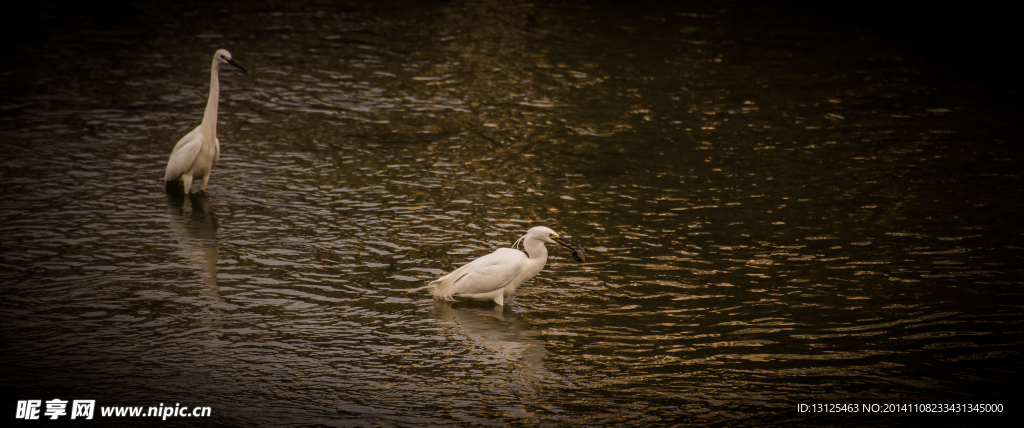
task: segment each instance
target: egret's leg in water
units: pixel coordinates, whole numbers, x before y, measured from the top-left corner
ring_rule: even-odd
[[[206,193],[207,183],[210,176],[209,172],[203,176],[201,182],[201,187],[199,193],[200,194],[204,194]]]
[[[184,194],[187,195],[190,193],[191,186],[193,179],[191,174],[184,174],[181,178],[183,186]]]

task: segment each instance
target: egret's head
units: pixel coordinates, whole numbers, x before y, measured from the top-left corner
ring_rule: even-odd
[[[579,261],[583,261],[585,257],[584,249],[580,245],[562,237],[551,229],[546,227],[533,227],[518,241],[513,245],[513,249],[519,242],[529,239],[535,239],[545,243],[555,243],[573,251],[573,258]]]
[[[555,239],[559,237],[559,235],[551,229],[543,226],[539,226],[530,229],[527,233],[527,237],[531,237],[539,240],[546,243],[556,243]]]
[[[234,66],[247,73],[247,70],[238,63],[234,61],[230,52],[224,49],[219,49],[215,54],[214,60],[219,64],[229,64]]]

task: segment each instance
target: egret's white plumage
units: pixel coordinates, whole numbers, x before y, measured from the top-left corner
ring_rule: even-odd
[[[183,186],[185,194],[189,193],[193,180],[197,178],[201,180],[201,192],[205,192],[210,173],[219,160],[219,142],[216,137],[216,131],[219,95],[219,72],[221,64],[230,64],[246,72],[243,67],[233,60],[231,55],[227,50],[221,49],[214,54],[211,69],[211,81],[208,101],[201,124],[183,137],[175,146],[170,156],[165,173],[165,184],[169,192],[178,182]]]
[[[479,258],[432,282],[426,287],[435,298],[451,300],[455,297],[476,300],[492,300],[499,305],[503,305],[505,300],[513,295],[518,287],[541,271],[546,263],[548,253],[545,243],[557,243],[571,249],[577,245],[560,236],[548,227],[534,227],[515,243],[512,248],[501,248],[488,255]],[[514,248],[521,243],[524,252]]]

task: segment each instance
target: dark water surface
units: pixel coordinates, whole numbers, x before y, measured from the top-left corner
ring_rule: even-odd
[[[97,405],[209,405],[216,425],[677,425],[953,425],[983,421],[981,415],[871,414],[845,415],[799,412],[799,404],[998,404],[1019,412],[1024,312],[1020,89],[959,57],[936,56],[937,42],[818,10],[713,2],[673,6],[455,1],[414,3],[236,2],[218,5],[135,3],[99,8],[40,5],[12,28],[0,80],[0,330],[3,336],[3,411],[13,413],[17,399],[97,399]],[[544,271],[522,288],[511,306],[441,303],[407,291],[516,239],[534,224],[548,226],[585,245],[589,259],[581,265],[555,247]],[[210,59],[217,48],[226,48],[252,73],[221,72],[220,154],[207,197],[168,198],[161,187],[164,168],[173,143],[199,123],[206,100]],[[155,423],[152,419],[107,419],[104,423]]]

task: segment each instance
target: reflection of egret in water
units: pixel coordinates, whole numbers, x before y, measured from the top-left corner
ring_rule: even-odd
[[[202,280],[206,287],[199,294],[216,298],[220,297],[216,281],[218,256],[217,243],[215,237],[217,222],[215,215],[209,211],[208,201],[205,196],[195,195],[186,196],[168,194],[168,215],[170,228],[176,232],[179,249],[178,254],[191,262],[204,268],[205,273]]]
[[[511,310],[505,310],[500,306],[482,306],[470,302],[458,303],[435,301],[431,316],[447,324],[453,324],[477,345],[490,353],[489,357],[499,361],[509,363],[512,368],[513,382],[523,382],[526,390],[534,390],[538,383],[551,383],[558,376],[544,369],[544,360],[547,354],[540,332],[534,329]]]

